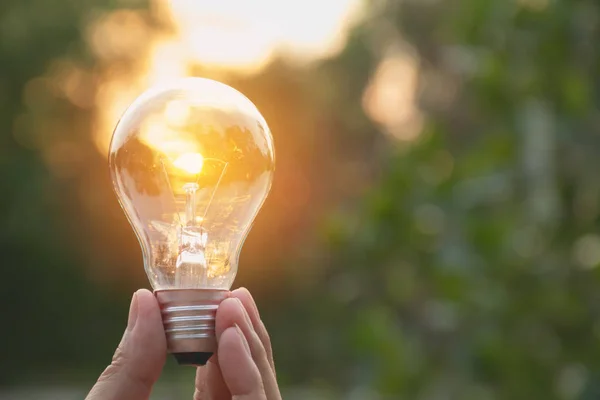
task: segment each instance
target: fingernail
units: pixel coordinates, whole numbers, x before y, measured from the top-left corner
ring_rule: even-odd
[[[249,356],[250,355],[251,356],[249,345],[242,331],[238,325],[236,324],[234,324],[234,325],[239,336]]]
[[[138,306],[137,293],[136,291],[133,295],[130,307],[128,321],[127,330],[132,331],[136,323],[138,315]]]

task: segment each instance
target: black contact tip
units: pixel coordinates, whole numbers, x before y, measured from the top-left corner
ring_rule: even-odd
[[[173,353],[173,354],[177,361],[179,365],[198,366],[204,366],[208,361],[213,354],[213,352],[186,352],[182,353]]]

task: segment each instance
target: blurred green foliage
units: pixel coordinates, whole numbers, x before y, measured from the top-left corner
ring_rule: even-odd
[[[444,399],[596,399],[600,394],[600,240],[599,229],[600,197],[600,110],[600,7],[596,1],[521,0],[415,1],[372,0],[341,54],[309,68],[297,68],[280,59],[255,77],[231,77],[231,82],[256,102],[272,128],[278,152],[278,173],[272,193],[243,252],[239,283],[248,284],[256,294],[274,342],[279,378],[284,386],[320,387],[334,398],[378,398]],[[73,378],[72,370],[85,366],[95,370],[109,359],[124,322],[128,292],[145,282],[141,272],[122,272],[140,261],[134,236],[110,231],[130,232],[111,194],[103,158],[94,149],[89,138],[91,113],[54,96],[27,98],[27,83],[44,74],[56,57],[70,57],[94,68],[95,59],[86,52],[81,25],[89,8],[133,6],[119,3],[56,1],[51,8],[45,2],[5,0],[0,4],[0,129],[0,197],[3,320],[0,377],[6,385],[52,368]],[[388,46],[398,44],[417,60],[419,75],[418,105],[425,119],[417,140],[402,143],[387,136],[363,112],[362,95]],[[88,166],[76,178],[58,179],[47,167],[40,150],[25,140],[60,119],[61,135],[79,141]],[[102,224],[87,215],[77,196],[84,182],[95,181],[94,195],[104,220]],[[289,193],[298,193],[290,177],[300,169],[311,191],[290,218]],[[119,277],[100,284],[87,273],[89,265],[119,271]]]
[[[0,241],[2,288],[0,295],[3,322],[0,337],[3,342],[0,360],[0,383],[7,384],[30,378],[32,372],[54,371],[61,368],[60,360],[71,360],[74,365],[85,364],[91,355],[97,358],[103,355],[91,343],[104,343],[107,331],[112,332],[111,339],[116,340],[121,325],[106,319],[101,321],[106,331],[99,326],[97,316],[106,314],[123,302],[123,296],[105,297],[85,279],[79,260],[65,234],[73,223],[65,216],[62,201],[65,185],[57,185],[44,163],[39,152],[33,151],[26,141],[18,142],[18,138],[32,137],[36,131],[43,131],[43,127],[52,123],[52,113],[68,118],[71,114],[64,112],[64,104],[55,104],[51,107],[46,99],[26,98],[25,87],[30,80],[44,73],[54,58],[69,55],[85,60],[89,59],[82,38],[82,17],[89,8],[104,6],[103,2],[94,0],[77,2],[63,1],[59,5],[43,1],[17,1],[7,0],[0,3],[0,132]],[[31,105],[34,101],[44,107],[44,119],[31,113]],[[52,380],[55,376],[51,373],[41,379]],[[109,345],[104,351],[111,351]]]
[[[321,258],[326,266],[309,291],[301,293],[290,311],[285,333],[274,337],[279,348],[298,348],[297,354],[277,353],[295,368],[289,377],[337,387],[375,387],[380,393],[416,399],[597,399],[600,364],[598,273],[598,155],[600,150],[598,108],[600,57],[596,43],[600,29],[600,7],[592,1],[373,2],[373,13],[364,25],[396,27],[388,41],[397,35],[411,44],[420,59],[420,105],[427,119],[417,142],[393,149],[375,186],[363,198],[358,209],[332,219],[324,231],[331,245]],[[373,32],[367,29],[353,38],[341,59]],[[451,101],[440,101],[444,90],[453,91]],[[290,336],[298,340],[290,347]]]

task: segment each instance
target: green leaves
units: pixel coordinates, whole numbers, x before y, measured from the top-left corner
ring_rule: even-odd
[[[329,288],[316,282],[312,301],[304,306],[335,309],[341,313],[329,327],[330,333],[344,339],[339,350],[352,359],[351,365],[339,363],[341,389],[350,384],[355,368],[373,374],[367,383],[377,390],[403,398],[426,399],[438,392],[451,399],[576,399],[593,392],[600,367],[600,344],[594,326],[599,324],[598,304],[597,241],[593,233],[600,229],[595,203],[598,199],[594,173],[600,166],[600,143],[595,134],[599,80],[598,70],[600,49],[585,47],[600,29],[599,21],[588,16],[600,12],[596,2],[509,1],[487,1],[455,2],[403,2],[398,7],[389,2],[387,12],[376,13],[383,23],[394,19],[422,58],[421,80],[456,72],[443,56],[450,44],[471,54],[469,71],[459,89],[458,100],[445,111],[422,104],[427,118],[424,131],[416,142],[395,148],[375,186],[366,194],[346,225],[343,217],[336,216],[327,267],[328,279],[360,282],[354,301],[339,309],[339,296],[329,296]],[[327,321],[319,320],[319,330],[327,329]],[[323,373],[313,364],[310,375]],[[569,131],[571,126],[588,127]],[[353,69],[348,60],[343,68]]]

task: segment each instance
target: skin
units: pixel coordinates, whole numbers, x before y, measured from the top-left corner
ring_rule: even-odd
[[[231,292],[229,297],[220,304],[216,318],[216,329],[218,348],[216,355],[211,358],[205,367],[198,368],[195,383],[194,400],[282,400],[277,383],[270,340],[266,329],[260,318],[257,306],[248,290],[241,288]],[[167,351],[160,311],[157,301],[150,291],[143,289],[134,293],[130,308],[127,328],[110,364],[102,374],[85,400],[144,400],[149,398],[154,384],[158,379],[165,363]]]

